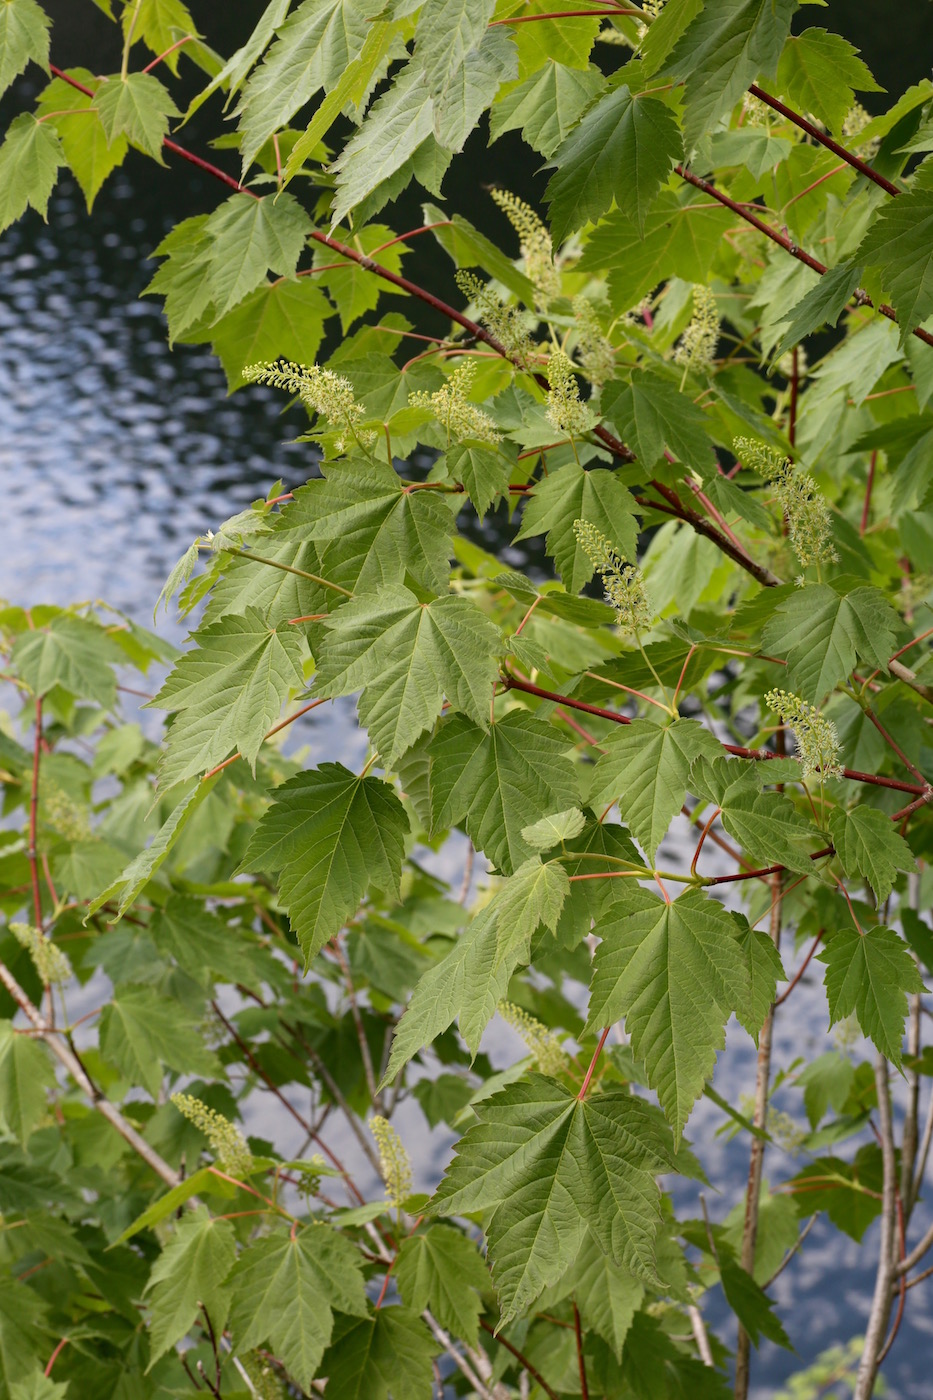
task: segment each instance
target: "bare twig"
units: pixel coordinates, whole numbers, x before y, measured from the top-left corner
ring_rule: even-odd
[[[895,1258],[897,1249],[897,1203],[898,1183],[893,1124],[889,1088],[887,1060],[880,1053],[874,1062],[879,1114],[879,1136],[883,1165],[881,1232],[875,1287],[863,1351],[860,1361],[853,1400],[871,1400],[874,1389],[891,1311],[895,1278],[906,1270],[907,1260],[898,1265]]]

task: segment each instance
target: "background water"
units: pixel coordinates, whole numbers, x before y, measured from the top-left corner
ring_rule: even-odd
[[[134,153],[105,187],[90,218],[74,182],[64,178],[51,203],[48,227],[32,214],[0,239],[0,458],[4,495],[0,556],[0,597],[23,604],[102,597],[147,625],[165,574],[190,541],[261,494],[279,477],[291,488],[308,474],[308,447],[290,443],[298,420],[280,417],[281,398],[254,387],[228,399],[222,371],[205,348],[180,346],[169,352],[157,301],[138,297],[152,273],[149,252],[177,219],[214,208],[223,191],[191,166],[176,162],[162,171]],[[773,1395],[783,1379],[827,1347],[862,1329],[871,1294],[877,1227],[871,1228],[861,1248],[819,1223],[773,1290],[783,1319],[799,1350],[795,1357],[766,1343],[754,1368],[756,1400]],[[888,6],[833,2],[828,15],[807,9],[804,22],[839,30],[863,48],[880,82],[894,95],[929,72],[933,54],[930,0]],[[933,1352],[933,1281],[910,1292],[904,1325],[885,1368],[889,1396],[929,1397]],[[482,222],[480,185],[497,181],[538,202],[545,179],[505,141],[488,150],[478,132],[459,167],[458,205]],[[711,1178],[706,1195],[711,1216],[720,1220],[741,1191],[747,1168],[747,1142],[716,1136],[724,1118],[708,1101],[699,1103],[689,1128]],[[92,5],[60,0],[47,6],[55,19],[53,60],[106,72],[119,65],[111,29]],[[818,972],[808,976],[777,1021],[774,1063],[778,1069],[827,1049],[825,1002]],[[450,1133],[426,1134],[420,1111],[411,1104],[398,1123],[414,1154],[424,1188],[434,1185],[450,1150]],[[251,27],[260,6],[195,2],[190,6],[205,32],[229,53]],[[316,711],[313,744],[328,756],[357,761],[361,744],[347,705]],[[716,1085],[734,1103],[753,1086],[754,1050],[744,1031],[731,1026]],[[426,237],[410,264],[426,284],[453,292],[450,264]],[[288,1151],[298,1147],[295,1124],[265,1117],[251,1125]],[[498,1064],[508,1064],[521,1053],[520,1043],[504,1028],[488,1047]],[[33,95],[30,74],[0,106],[1,126]],[[215,108],[185,130],[185,143],[198,151],[214,128]],[[766,1171],[773,1183],[793,1174],[801,1163],[770,1149]],[[170,618],[158,624],[163,634],[180,642],[185,629]],[[727,1316],[712,1294],[705,1305],[713,1326]],[[783,1092],[775,1105],[799,1114],[799,1095]],[[354,1143],[339,1136],[329,1139],[355,1159]],[[696,1207],[696,1198],[682,1191],[682,1209]],[[889,100],[879,96],[865,100],[876,111]],[[928,1222],[920,1215],[911,1234],[916,1239]],[[437,324],[419,310],[420,324],[436,331]],[[416,195],[409,203],[412,224],[418,222]]]

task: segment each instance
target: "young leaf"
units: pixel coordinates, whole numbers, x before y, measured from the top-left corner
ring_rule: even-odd
[[[675,275],[695,283],[705,283],[728,226],[723,208],[712,208],[689,193],[662,191],[646,219],[643,237],[633,222],[619,210],[612,211],[602,220],[590,237],[578,266],[581,271],[609,269],[608,290],[614,313],[620,315],[636,306],[661,282]]]
[[[382,1307],[365,1320],[342,1317],[338,1320],[333,1341],[319,1369],[327,1378],[328,1400],[386,1400],[391,1393],[392,1400],[432,1400],[434,1389],[432,1362],[437,1346],[423,1321],[400,1307]]]
[[[826,965],[825,983],[830,1014],[830,1026],[854,1012],[863,1032],[898,1069],[901,1065],[904,1024],[908,1007],[906,994],[925,991],[916,967],[904,943],[892,930],[877,925],[863,934],[847,926],[834,932],[817,958]]]
[[[283,277],[294,273],[308,233],[312,227],[310,219],[293,195],[285,191],[274,198],[258,199],[246,194],[235,194],[217,208],[204,225],[204,232],[210,241],[210,286],[217,316],[221,316],[237,305],[264,280],[269,269]]]
[[[30,113],[22,113],[10,123],[0,150],[0,233],[22,216],[28,206],[37,210],[45,220],[49,201],[59,167],[67,162],[59,137],[49,123],[41,123]]]
[[[888,659],[897,647],[898,615],[877,588],[861,587],[842,597],[826,584],[814,584],[797,590],[780,605],[763,630],[762,645],[765,651],[787,658],[785,688],[817,705],[838,682],[847,678],[859,658],[886,672]]]
[[[224,1330],[230,1294],[223,1282],[236,1258],[236,1243],[232,1225],[227,1221],[212,1218],[203,1205],[179,1218],[172,1234],[152,1268],[147,1286],[151,1315],[149,1334],[151,1365],[167,1350],[177,1344],[190,1330],[204,1307],[218,1336]]]
[[[563,866],[554,861],[543,864],[537,856],[525,861],[500,890],[496,898],[498,938],[497,962],[506,961],[510,967],[530,961],[531,938],[540,924],[553,931],[556,927],[565,901],[570,891],[569,881]]]
[[[201,1074],[211,1078],[222,1073],[217,1057],[208,1049],[198,1028],[192,1025],[190,1016],[184,1007],[146,987],[127,986],[121,989],[103,1009],[100,1019],[100,1051],[131,1083],[145,1088],[155,1100],[158,1096],[163,1078],[163,1065],[182,1074]]]
[[[801,112],[811,113],[837,137],[841,135],[844,119],[854,103],[854,91],[882,91],[865,64],[858,56],[858,50],[843,37],[820,28],[808,28],[800,34],[787,37],[777,70],[778,89]]]
[[[578,1307],[584,1328],[591,1329],[607,1342],[617,1359],[621,1360],[624,1343],[645,1294],[644,1283],[628,1271],[615,1264],[599,1246],[591,1232],[588,1231],[572,1267],[556,1287],[554,1293],[561,1298],[571,1295]]]
[[[444,460],[447,471],[452,480],[464,486],[481,521],[493,501],[508,493],[510,461],[502,452],[478,443],[465,442],[449,449]]]
[[[45,1322],[47,1306],[31,1287],[6,1273],[0,1279],[0,1384],[10,1392],[14,1383],[23,1379],[35,1366],[36,1361],[48,1344],[48,1334]]]
[[[393,586],[355,598],[326,621],[329,632],[318,653],[317,693],[331,698],[360,689],[359,715],[385,765],[390,767],[440,715],[444,698],[484,729],[488,728],[490,706],[498,670],[496,654],[501,644],[497,630],[470,599],[448,595],[423,604],[408,588]]]
[[[9,1022],[1,1021],[0,1026],[0,1119],[5,1130],[25,1145],[33,1130],[48,1109],[47,1091],[55,1086],[55,1075],[46,1048],[37,1041],[16,1032]]]
[[[631,495],[615,473],[602,469],[586,471],[576,465],[569,465],[550,473],[536,484],[525,505],[521,528],[515,538],[516,542],[546,532],[547,551],[554,559],[566,587],[572,592],[579,592],[593,575],[594,565],[579,543],[573,528],[574,521],[582,518],[608,537],[624,558],[634,561],[637,550],[636,506]]]
[[[543,817],[536,822],[522,829],[521,835],[535,850],[546,851],[563,842],[572,840],[581,833],[586,823],[586,817],[579,808],[571,808],[563,812]]]
[[[553,237],[556,245],[587,222],[594,222],[608,210],[614,198],[619,209],[643,232],[647,212],[675,163],[683,157],[682,137],[673,111],[660,99],[632,94],[625,84],[603,96],[555,153],[553,163],[557,168],[547,187]]]
[[[65,157],[83,192],[90,212],[97,194],[105,179],[122,161],[128,148],[125,136],[117,136],[110,144],[97,114],[95,97],[79,90],[61,78],[55,78],[44,90],[38,100],[37,109],[41,117],[54,121]],[[68,75],[93,91],[99,80],[87,69],[76,67],[68,70]],[[71,113],[84,113],[79,120],[72,120]],[[51,114],[67,114],[59,121]]]
[[[748,1272],[739,1265],[729,1249],[720,1245],[718,1249],[721,1281],[727,1301],[757,1350],[762,1336],[783,1347],[793,1349],[785,1330],[774,1312],[775,1302],[766,1295]]]
[[[414,1313],[421,1313],[429,1307],[441,1326],[471,1345],[476,1345],[478,1337],[478,1318],[482,1310],[480,1294],[488,1289],[490,1282],[488,1271],[473,1241],[459,1231],[438,1224],[403,1241],[397,1257],[395,1278],[404,1303]]]
[[[478,1122],[460,1141],[456,1155],[433,1198],[433,1212],[452,1216],[481,1210],[486,1216],[486,1234],[502,1311],[502,1326],[521,1313],[574,1263],[589,1226],[600,1248],[615,1262],[647,1281],[655,1278],[654,1241],[660,1221],[655,1175],[671,1166],[669,1150],[648,1105],[626,1093],[614,1090],[583,1100],[557,1082],[534,1074],[477,1105]]]
[[[2,95],[29,62],[34,61],[48,72],[51,21],[36,0],[7,0],[0,11],[0,95]]]
[[[685,110],[684,123],[685,145],[691,149],[705,132],[713,130],[718,120],[733,108],[749,85],[759,76],[774,77],[796,6],[796,0],[717,0],[716,6],[705,6],[686,28],[658,76],[685,80]]]
[[[317,768],[300,773],[275,790],[275,800],[255,829],[240,868],[280,872],[280,894],[308,963],[338,931],[359,905],[370,883],[398,897],[404,844],[409,825],[405,810],[391,786],[379,778],[356,776],[338,763],[324,763]]]
[[[308,278],[283,277],[272,282],[264,280],[229,312],[214,324],[211,330],[211,347],[224,366],[229,389],[234,390],[246,382],[242,372],[245,366],[280,358],[310,362],[314,360],[324,335],[325,322],[332,314],[332,308],[321,288]]]
[[[304,640],[294,629],[271,630],[262,615],[249,607],[241,618],[231,615],[197,632],[198,649],[185,653],[149,705],[176,715],[170,728],[159,778],[164,789],[215,766],[237,749],[253,768],[264,736],[281,712],[282,703],[290,691],[302,687]]]
[[[368,113],[359,131],[348,143],[332,168],[337,174],[337,191],[332,214],[333,224],[345,221],[347,214],[406,165],[424,143],[434,136],[434,100],[418,66],[412,61],[389,89],[378,98]]]
[[[254,1242],[244,1250],[226,1281],[231,1292],[230,1323],[240,1353],[268,1343],[302,1390],[308,1390],[333,1332],[333,1309],[353,1316],[366,1317],[367,1305],[359,1253],[347,1238],[320,1222],[292,1237],[281,1230]]]
[[[422,80],[427,91],[434,97],[439,97],[445,92],[469,55],[482,41],[495,8],[495,0],[425,0],[420,12],[415,32],[416,59],[422,71]]]
[[[691,762],[700,756],[721,757],[721,746],[711,733],[695,720],[678,719],[662,727],[645,720],[637,720],[613,732],[604,742],[604,750],[592,773],[588,802],[594,805],[617,801],[623,819],[652,861],[673,817],[683,804],[686,794]]]
[[[102,82],[95,95],[99,118],[109,144],[123,134],[159,163],[164,164],[161,153],[162,143],[168,132],[169,118],[180,115],[179,111],[164,85],[150,74],[135,72],[123,77],[117,75],[108,77]]]
[[[854,254],[856,261],[878,269],[883,287],[889,295],[900,325],[900,344],[902,348],[911,332],[933,312],[933,184],[930,179],[930,172],[925,165],[915,179],[914,188],[885,203]]]
[[[551,157],[576,126],[581,114],[605,87],[605,79],[593,66],[582,70],[548,58],[542,67],[538,68],[494,104],[490,112],[490,144],[506,131],[520,129],[525,140],[531,147],[547,158]]]
[[[551,727],[523,711],[513,710],[492,726],[488,733],[459,715],[443,723],[431,745],[431,800],[434,830],[446,828],[465,819],[467,832],[475,845],[500,869],[510,875],[534,850],[521,834],[530,812],[563,810],[578,803],[577,777],[567,755],[567,744]]]
[[[717,1051],[725,1044],[724,1027],[731,1013],[749,1002],[748,966],[737,943],[735,919],[716,901],[693,889],[668,904],[645,889],[628,893],[614,915],[611,908],[595,929],[602,941],[597,952],[587,1025],[592,1031],[624,1017],[634,1056],[645,1063],[649,1079],[679,1140],[692,1106],[713,1070]]]
[[[878,810],[863,805],[848,810],[838,806],[831,812],[828,823],[834,846],[847,876],[853,878],[860,876],[869,883],[880,906],[890,893],[899,871],[911,872],[916,869],[916,863],[909,846],[886,815]]]

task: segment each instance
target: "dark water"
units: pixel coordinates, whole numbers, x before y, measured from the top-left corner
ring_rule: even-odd
[[[47,227],[33,214],[0,239],[0,468],[3,472],[4,506],[0,548],[0,597],[22,604],[103,597],[147,625],[165,574],[190,541],[264,492],[278,477],[291,487],[304,479],[310,463],[307,447],[289,443],[299,424],[280,415],[281,399],[255,388],[227,397],[223,373],[205,348],[168,348],[157,302],[138,298],[153,269],[147,254],[178,218],[215,207],[219,189],[187,165],[160,172],[134,155],[104,189],[90,218],[77,189],[67,178],[53,197]],[[871,1294],[877,1226],[860,1247],[819,1224],[774,1290],[785,1325],[800,1349],[795,1357],[766,1344],[754,1369],[756,1400],[774,1395],[785,1379],[829,1346],[862,1330]],[[811,8],[806,22],[841,29],[870,54],[879,80],[896,93],[928,71],[933,48],[929,3],[897,6],[897,25],[877,6],[833,4],[831,18]],[[911,1290],[902,1331],[885,1368],[889,1395],[920,1399],[933,1393],[927,1374],[933,1362],[933,1312],[927,1291],[933,1283]],[[720,1220],[742,1191],[747,1164],[746,1143],[717,1137],[723,1115],[704,1100],[691,1120],[691,1134],[710,1175],[709,1210]],[[778,1069],[828,1048],[824,995],[816,975],[805,980],[777,1024],[775,1060]],[[106,69],[106,28],[75,24],[76,5],[57,5],[65,24],[56,33],[56,59]],[[745,1033],[733,1025],[715,1082],[733,1103],[753,1086],[754,1051]],[[313,744],[352,764],[361,746],[348,706],[320,711]],[[479,184],[496,178],[528,195],[537,179],[528,167],[509,170],[506,146],[485,157],[480,142],[463,178]],[[420,1186],[434,1185],[449,1148],[450,1137],[436,1134],[413,1154],[422,1165]],[[449,286],[449,264],[424,247],[425,281]],[[425,1133],[419,1111],[411,1105],[398,1124],[410,1147]],[[505,1030],[489,1047],[498,1063],[508,1063],[523,1051]],[[767,1174],[776,1182],[801,1166],[776,1150],[768,1155]],[[289,1121],[251,1125],[291,1148]],[[798,1114],[800,1097],[784,1092],[775,1106]],[[257,5],[236,6],[236,23],[248,27]],[[208,33],[215,5],[192,6]],[[185,629],[170,619],[159,624],[164,633],[179,641]],[[711,1295],[706,1308],[713,1326],[726,1317]],[[459,202],[475,216],[473,193]],[[913,1238],[927,1225],[922,1217],[914,1225]],[[186,137],[197,148],[198,128]],[[231,31],[225,49],[240,41]]]

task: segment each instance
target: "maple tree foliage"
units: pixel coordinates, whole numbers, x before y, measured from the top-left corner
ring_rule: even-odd
[[[543,0],[269,0],[240,50],[218,54],[181,0],[93,0],[122,30],[120,72],[68,68],[39,0],[0,0],[0,93],[27,70],[48,80],[0,142],[0,233],[30,209],[53,219],[55,182],[70,170],[89,206],[128,154],[210,175],[203,210],[177,224],[151,254],[170,341],[210,343],[233,388],[280,395],[307,450],[307,482],[268,494],[190,545],[157,601],[193,620],[184,650],[104,606],[0,608],[0,635],[23,726],[0,725],[5,834],[0,847],[0,1395],[16,1400],[193,1394],[425,1400],[436,1394],[631,1399],[748,1395],[752,1348],[793,1344],[768,1288],[804,1247],[813,1211],[857,1241],[880,1215],[877,1286],[853,1386],[870,1397],[931,1240],[910,1226],[928,1162],[917,1103],[933,1063],[922,1043],[925,978],[933,973],[932,889],[933,517],[933,82],[924,79],[870,119],[856,95],[881,91],[858,51],[786,0],[673,0],[552,10]],[[803,977],[825,983],[825,1026],[851,1026],[836,1048],[782,1073],[806,1117],[792,1141],[770,1106],[772,1022]],[[687,1218],[670,1186],[707,1178],[690,1133],[699,1098],[749,1143],[748,1194],[725,1223]],[[512,132],[546,168],[542,209],[495,189],[496,241],[467,218],[479,198],[456,158],[477,127],[493,142]],[[317,707],[352,701],[369,751],[357,772],[314,743]],[[751,1107],[717,1089],[718,1059],[731,1020],[759,1048]],[[118,681],[128,667],[156,676],[161,745],[119,709]],[[220,93],[230,119],[216,163],[186,146],[185,120]],[[398,1108],[457,1139],[450,1166],[432,1179]],[[437,239],[450,274],[427,286],[418,276],[421,239]],[[73,1036],[70,991],[113,988]],[[896,1145],[888,1065],[906,1076],[910,1104]],[[423,225],[399,227],[395,200],[412,186],[424,193]],[[762,1186],[762,1164],[791,1146],[806,1162],[774,1167],[781,1191]],[[504,1066],[492,1024],[512,1026],[524,1052]],[[185,112],[176,80],[183,65],[203,80]],[[717,1289],[735,1322],[711,1334]],[[400,293],[434,319],[416,332]],[[309,753],[283,745],[301,721]]]

